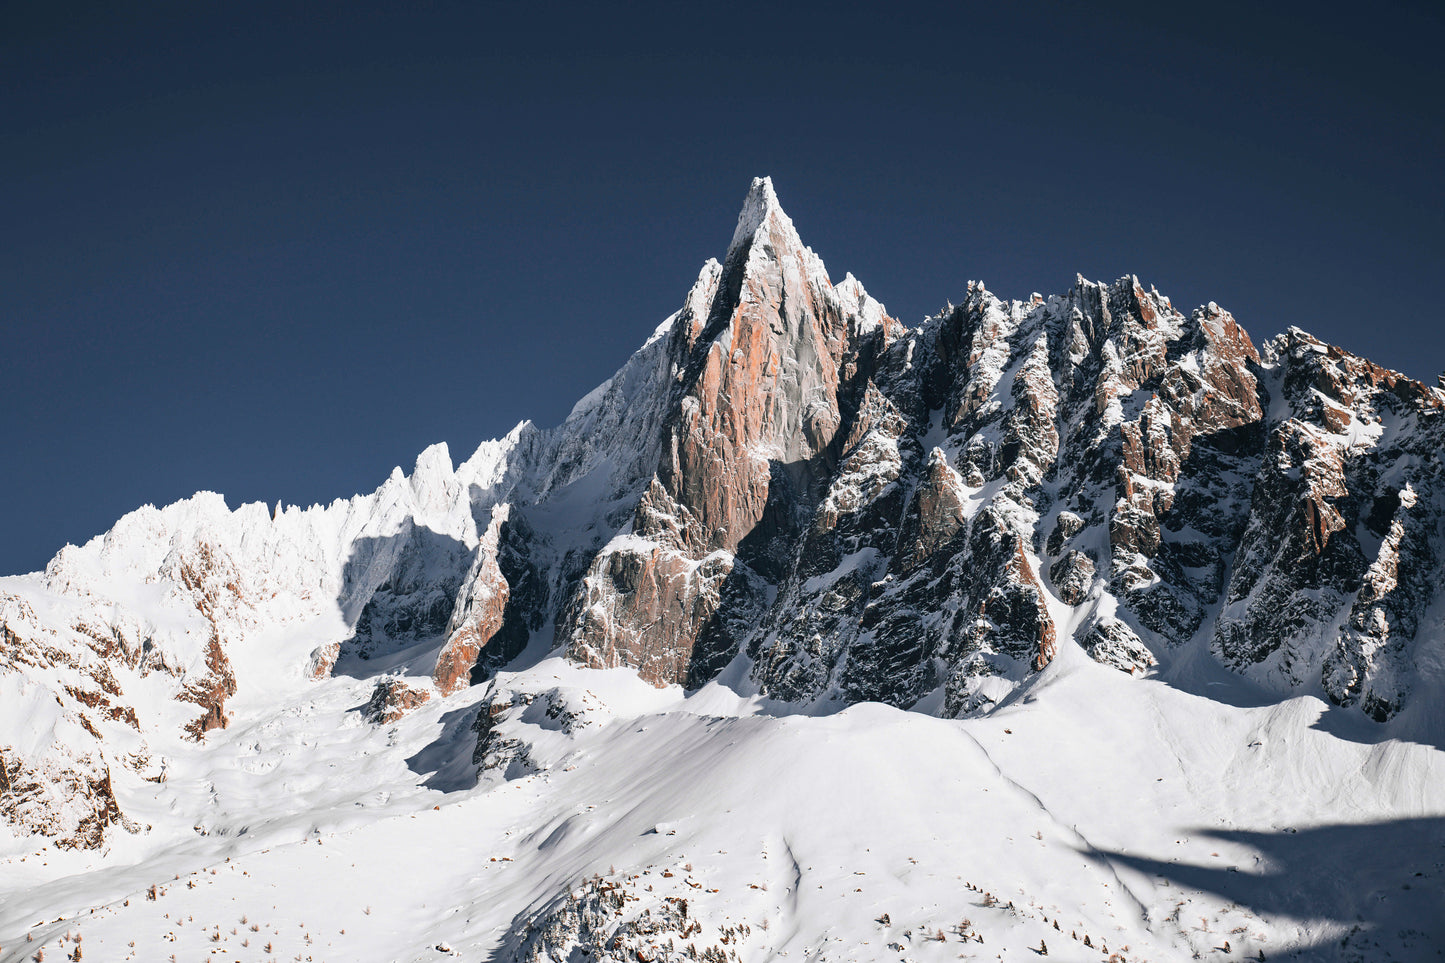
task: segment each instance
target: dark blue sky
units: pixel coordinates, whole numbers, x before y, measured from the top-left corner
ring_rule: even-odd
[[[292,4],[184,4],[124,12],[55,4],[10,5],[0,26],[0,184],[0,392],[5,454],[0,480],[0,573],[37,569],[66,541],[84,541],[142,502],[166,503],[206,487],[241,501],[308,503],[370,490],[429,443],[446,439],[458,459],[524,417],[552,425],[678,305],[704,259],[722,255],[750,177],[769,173],[800,231],[838,277],[851,269],[897,316],[913,324],[980,278],[1006,297],[1064,290],[1077,272],[1102,280],[1134,272],[1184,306],[1217,299],[1260,340],[1291,324],[1430,381],[1445,363],[1438,290],[1445,224],[1439,4],[1259,11],[1248,6],[1027,4],[908,6],[697,5],[345,4],[303,14]]]

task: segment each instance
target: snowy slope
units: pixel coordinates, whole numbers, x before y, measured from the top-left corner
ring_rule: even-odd
[[[688,945],[739,959],[1020,959],[1042,939],[1062,959],[1244,959],[1265,948],[1271,959],[1431,960],[1444,943],[1445,757],[1436,746],[1353,741],[1318,728],[1325,706],[1309,696],[1251,709],[1189,695],[1160,682],[1131,680],[1068,648],[1014,703],[980,719],[949,721],[869,703],[824,716],[799,715],[715,683],[692,695],[649,687],[624,670],[588,670],[552,658],[486,686],[491,704],[505,706],[488,741],[496,753],[475,786],[468,705],[427,705],[392,727],[372,728],[358,717],[364,684],[336,678],[269,717],[236,722],[146,801],[124,799],[158,828],[146,837],[122,837],[108,853],[49,851],[7,861],[0,933],[9,960],[78,934],[88,959],[193,959],[219,950],[236,959],[445,959],[439,945],[466,959],[571,959],[586,946],[594,959],[681,959]]]

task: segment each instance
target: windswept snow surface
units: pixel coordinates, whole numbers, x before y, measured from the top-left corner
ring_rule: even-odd
[[[284,688],[282,710],[247,711],[189,755],[175,754],[166,780],[121,798],[123,809],[154,827],[147,835],[118,834],[105,852],[41,850],[0,861],[0,960],[55,959],[81,945],[86,960],[438,960],[687,959],[688,947],[715,960],[1031,960],[1042,943],[1062,960],[1288,959],[1436,960],[1445,944],[1445,754],[1437,747],[1339,732],[1327,705],[1309,696],[1251,709],[1241,688],[1210,699],[1099,666],[1069,643],[1054,663],[990,716],[956,722],[868,703],[827,715],[791,714],[785,706],[737,693],[740,666],[694,694],[648,686],[627,670],[586,670],[553,657],[426,705],[392,726],[371,726],[360,715],[372,682],[343,677]],[[475,718],[483,711],[494,721],[477,779]]]

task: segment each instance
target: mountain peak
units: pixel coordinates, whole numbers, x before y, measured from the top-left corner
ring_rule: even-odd
[[[748,241],[768,220],[771,215],[776,214],[779,220],[791,226],[791,221],[781,207],[770,177],[753,178],[739,215],[736,229],[729,247],[729,253]]]
[[[1225,957],[1412,959],[1445,939],[1435,868],[1445,840],[1445,643],[1438,616],[1445,593],[1445,396],[1292,328],[1260,352],[1217,304],[1182,315],[1132,275],[1020,302],[969,281],[966,304],[906,329],[848,273],[835,286],[761,177],[751,183],[726,262],[707,261],[678,309],[616,373],[547,430],[525,422],[458,465],[439,442],[368,495],[270,513],[256,501],[231,511],[219,493],[137,510],[85,545],[63,549],[43,572],[0,580],[0,943],[79,958],[112,959],[230,950],[274,938],[277,958],[321,932],[340,958],[678,959],[677,938],[714,960],[797,954],[871,960],[888,932],[934,933],[939,957],[969,933],[1003,959],[1033,959],[1063,937],[1025,896],[1046,893],[1097,957],[1174,959],[1230,936]],[[841,912],[830,894],[779,914],[776,839],[797,854],[789,893],[837,893],[840,873],[893,915]],[[1121,907],[1113,870],[1077,856],[1079,833],[1130,873],[1131,899]],[[1295,869],[1242,888],[1220,882],[1264,859]],[[1017,914],[970,908],[963,892],[1019,894]],[[429,927],[367,928],[354,909],[367,905]],[[1336,900],[1333,868],[1345,858],[1364,865],[1363,882]],[[428,868],[397,885],[386,869],[398,851]],[[354,859],[347,901],[318,884]],[[1191,918],[1145,912],[1187,899]],[[456,911],[450,922],[428,907],[441,892]],[[863,855],[849,828],[870,826]],[[914,853],[917,871],[889,872]]]

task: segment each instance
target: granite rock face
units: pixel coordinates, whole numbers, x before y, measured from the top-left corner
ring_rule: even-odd
[[[1427,616],[1440,593],[1442,445],[1445,441],[1441,393],[1323,343],[1294,327],[1265,346],[1275,390],[1290,416],[1264,425],[1259,464],[1212,643],[1225,664],[1281,688],[1321,684],[1328,699],[1383,721],[1405,708],[1420,677],[1419,666],[1436,658],[1442,640]]]
[[[1404,705],[1414,674],[1419,621],[1440,590],[1434,572],[1441,394],[1292,330],[1260,351],[1232,315],[1212,303],[1186,314],[1132,276],[1107,285],[1079,280],[1065,295],[1004,302],[974,282],[963,303],[907,331],[878,309],[851,316],[856,281],[832,287],[766,190],[754,186],[705,314],[684,310],[669,343],[676,379],[663,429],[659,464],[622,533],[595,558],[557,631],[570,656],[589,665],[636,665],[650,681],[701,685],[740,652],[760,690],[785,699],[911,703],[939,689],[945,714],[983,710],[1055,656],[1063,622],[1086,654],[1127,672],[1146,672],[1187,643],[1203,644],[1221,662],[1284,694],[1304,688],[1384,720]]]
[[[432,681],[441,695],[449,695],[471,684],[472,675],[486,650],[490,661],[500,663],[517,654],[517,650],[494,652],[502,644],[499,638],[510,599],[510,586],[499,564],[501,528],[508,520],[508,506],[502,505],[495,508],[471,569],[461,587],[461,603],[454,608],[447,630],[447,641],[437,658]]]
[[[433,694],[430,689],[410,685],[400,678],[390,677],[378,681],[363,712],[364,719],[376,725],[386,725],[397,721],[413,710],[429,702]]]
[[[593,560],[557,622],[557,643],[586,665],[634,665],[652,682],[701,685],[742,652],[754,685],[792,701],[880,699],[905,706],[938,689],[945,714],[983,710],[1056,655],[1063,623],[1086,654],[1124,671],[1145,672],[1185,644],[1203,644],[1223,663],[1285,694],[1304,687],[1383,719],[1403,705],[1416,658],[1412,646],[1422,614],[1435,598],[1433,512],[1417,492],[1435,490],[1441,394],[1292,330],[1260,351],[1232,315],[1212,303],[1186,314],[1132,276],[1107,285],[1078,280],[1064,295],[1005,302],[973,282],[964,301],[910,331],[893,322],[850,278],[834,288],[762,183],[749,196],[726,260],[678,316],[667,344],[674,378],[661,423],[658,464],[619,533]]]
[[[837,455],[835,442],[862,373],[900,327],[854,281],[835,290],[816,255],[804,246],[765,179],[751,189],[705,313],[685,310],[672,326],[668,347],[676,369],[657,465],[625,533],[609,543],[592,563],[558,633],[570,656],[589,665],[630,664],[655,684],[704,682],[738,647],[728,616],[762,603],[761,590],[789,563],[800,512],[827,479]],[[719,613],[725,600],[733,612]]]

